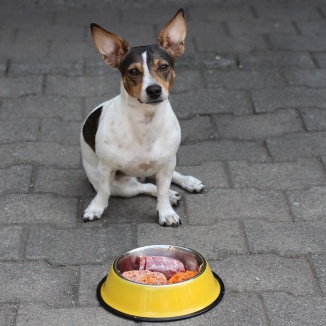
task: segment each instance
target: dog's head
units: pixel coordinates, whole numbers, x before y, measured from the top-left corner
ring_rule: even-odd
[[[127,42],[117,35],[107,31],[95,24],[91,24],[91,30],[94,42],[104,61],[107,65],[118,68],[121,72],[123,84],[129,95],[135,98],[141,103],[152,104],[160,103],[168,98],[168,95],[174,83],[175,74],[174,69],[174,62],[184,51],[185,46],[186,28],[186,24],[183,9],[180,9],[174,17],[163,29],[159,34],[157,38],[157,44],[130,48]]]

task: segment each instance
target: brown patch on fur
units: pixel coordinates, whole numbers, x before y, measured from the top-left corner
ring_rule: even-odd
[[[153,163],[155,163],[155,161],[150,161],[148,162],[139,164],[139,168],[142,170],[146,171],[152,167]]]
[[[166,90],[170,91],[172,88],[174,83],[175,75],[174,69],[168,64],[168,62],[158,57],[154,57],[154,66],[151,70],[151,73],[154,78],[159,82],[160,86]],[[165,69],[162,69],[162,66],[166,66],[169,68]]]
[[[129,66],[127,71],[128,71],[122,78],[123,83],[125,88],[129,95],[137,99],[139,99],[139,98],[141,94],[143,77],[143,68],[141,64],[142,63],[134,63]],[[131,73],[128,72],[133,70],[134,69],[139,72],[137,73],[139,74],[135,75]]]

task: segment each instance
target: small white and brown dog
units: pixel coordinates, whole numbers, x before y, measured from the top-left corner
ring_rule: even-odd
[[[179,205],[180,197],[177,192],[170,190],[171,181],[190,192],[201,192],[204,187],[201,181],[191,176],[185,176],[175,172],[176,162],[176,155],[181,139],[180,126],[168,99],[169,93],[174,83],[175,76],[174,67],[175,59],[183,53],[186,33],[186,25],[184,12],[181,8],[174,17],[163,29],[158,35],[157,44],[130,48],[127,42],[118,36],[103,29],[95,24],[91,24],[91,30],[94,42],[104,61],[107,65],[118,68],[122,75],[121,94],[95,108],[86,119],[81,131],[81,145],[83,165],[89,180],[97,193],[84,212],[84,222],[90,221],[101,218],[103,212],[108,205],[109,196],[131,197],[140,194],[147,194],[157,197],[157,211],[160,225],[169,226],[178,226],[181,222],[179,217],[170,205]],[[149,183],[142,183],[136,178],[143,178],[155,175],[156,185]]]

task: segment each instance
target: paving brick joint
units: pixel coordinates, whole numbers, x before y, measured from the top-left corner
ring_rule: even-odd
[[[201,0],[156,0],[33,1],[5,0],[0,3],[0,309],[0,326],[136,325],[133,321],[122,319],[100,308],[95,296],[97,284],[106,274],[116,256],[138,246],[154,244],[174,244],[196,249],[207,258],[212,268],[225,282],[226,294],[222,302],[209,312],[194,318],[168,324],[183,326],[197,325],[244,326],[326,326],[326,85],[326,0],[278,0]],[[202,194],[191,194],[181,191],[183,200],[177,211],[184,223],[178,228],[162,228],[157,224],[154,199],[144,196],[127,199],[112,198],[102,220],[83,225],[81,213],[94,194],[82,168],[79,143],[79,132],[83,120],[93,107],[117,94],[119,90],[119,73],[105,66],[91,40],[89,24],[95,22],[125,38],[134,46],[154,43],[156,35],[181,6],[185,8],[188,26],[185,54],[176,63],[176,83],[170,99],[182,127],[182,141],[178,154],[178,171],[201,178],[206,186]]]

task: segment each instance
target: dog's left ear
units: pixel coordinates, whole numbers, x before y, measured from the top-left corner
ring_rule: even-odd
[[[99,52],[100,52],[105,63],[113,67],[119,67],[123,57],[129,50],[129,44],[124,40],[117,35],[107,31],[96,24],[92,23],[90,27],[91,27],[91,31],[94,42]]]
[[[175,58],[179,57],[183,53],[185,49],[186,25],[185,17],[183,9],[179,9],[174,17],[163,29],[159,34],[157,38],[158,44],[165,49]]]

